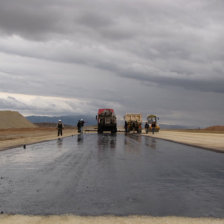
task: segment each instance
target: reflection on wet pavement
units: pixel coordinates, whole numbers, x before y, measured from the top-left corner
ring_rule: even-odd
[[[83,142],[83,138],[84,140],[83,134],[78,134],[77,136],[77,140],[78,144],[82,144]]]
[[[156,143],[157,139],[153,138],[145,138],[145,144],[148,148],[149,147],[153,149],[156,149]]]
[[[57,140],[57,144],[58,148],[62,148],[63,140],[63,138],[58,138]]]
[[[224,154],[213,152],[135,134],[126,135],[120,134],[115,135],[107,134],[80,134],[67,138],[28,146],[24,150],[22,147],[0,152],[0,211],[7,213],[32,214],[63,214],[92,215],[144,215],[161,216],[224,217]]]
[[[115,149],[116,147],[116,134],[110,135],[112,134],[102,134],[104,135],[99,134],[98,137],[98,149],[100,150],[111,149]]]

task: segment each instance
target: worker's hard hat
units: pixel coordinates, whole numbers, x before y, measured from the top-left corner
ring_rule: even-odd
[[[80,120],[83,121],[82,117]]]
[[[60,122],[61,122],[61,120],[57,120]]]

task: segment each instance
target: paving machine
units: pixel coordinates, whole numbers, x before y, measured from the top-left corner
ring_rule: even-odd
[[[160,128],[158,124],[158,122],[159,118],[155,115],[149,115],[148,114],[147,119],[149,126],[149,131],[154,132],[159,132]]]

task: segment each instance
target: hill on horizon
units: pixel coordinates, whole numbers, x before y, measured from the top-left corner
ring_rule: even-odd
[[[26,118],[33,123],[39,125],[37,124],[41,124],[43,127],[45,122],[47,127],[47,124],[53,126],[57,123],[59,119],[62,120],[62,121],[64,125],[75,126],[80,118],[82,118],[87,122],[86,125],[88,126],[97,125],[97,123],[95,117],[96,116],[86,115],[70,115],[66,116],[27,116]],[[159,124],[161,129],[194,129],[197,127],[180,125],[173,124]],[[124,122],[119,120],[118,122],[118,126],[123,126],[124,124]],[[143,121],[142,126],[144,129],[144,123]]]
[[[62,120],[62,123],[65,125],[76,126],[78,121],[78,120],[82,118],[86,123],[86,125],[96,125],[96,121],[95,117],[88,115],[70,115],[66,116],[31,116],[27,116],[26,119],[33,123],[51,123],[55,124],[59,121],[57,120]]]
[[[25,117],[18,112],[16,111],[0,111],[0,129],[20,128],[35,128],[36,126],[25,118]]]
[[[212,126],[205,128],[205,130],[216,131],[224,131],[224,125],[220,126],[221,125],[217,126]]]

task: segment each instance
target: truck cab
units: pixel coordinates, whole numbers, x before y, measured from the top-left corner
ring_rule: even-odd
[[[117,122],[115,113],[113,109],[109,109],[107,108],[105,109],[99,109],[98,112],[97,117],[96,115],[98,129],[98,133],[103,133],[105,131],[110,131],[112,133],[116,133],[117,131]]]
[[[141,133],[142,131],[142,115],[138,113],[126,113],[125,117],[124,115],[125,125],[125,132],[127,133],[131,131],[136,131],[137,133]]]
[[[159,118],[155,115],[151,115],[153,114],[149,115],[148,114],[147,119],[149,126],[149,131],[158,132],[159,132],[160,128],[158,122]]]

